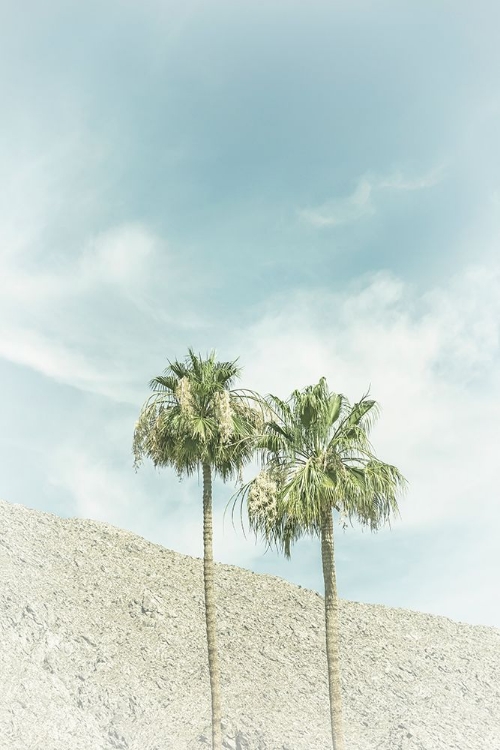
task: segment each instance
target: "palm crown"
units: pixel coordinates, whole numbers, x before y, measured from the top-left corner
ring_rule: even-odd
[[[191,475],[203,463],[208,464],[225,480],[238,474],[243,464],[251,457],[253,450],[251,439],[261,420],[259,410],[250,405],[256,394],[243,389],[231,390],[231,386],[240,374],[240,369],[235,362],[217,362],[213,351],[205,360],[195,354],[191,348],[184,362],[172,362],[162,375],[154,378],[150,383],[153,393],[144,405],[135,428],[133,446],[136,468],[145,456],[149,457],[155,466],[172,465],[179,475]]]
[[[329,392],[326,381],[323,377],[318,383],[301,391],[295,390],[286,402],[273,395],[267,398],[268,414],[263,432],[258,442],[263,468],[256,478],[242,487],[237,495],[243,500],[246,496],[250,527],[281,549],[289,558],[291,544],[304,534],[320,534],[325,512],[336,510],[351,522],[353,518],[375,530],[384,522],[389,521],[391,513],[398,513],[396,496],[406,483],[397,468],[375,458],[368,434],[378,413],[377,403],[366,396],[352,406],[344,395]]]

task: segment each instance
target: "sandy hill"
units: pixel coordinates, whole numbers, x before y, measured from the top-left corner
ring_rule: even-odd
[[[199,750],[209,747],[209,700],[204,623],[201,561],[170,551],[123,530],[88,520],[63,519],[0,501],[0,749],[5,750]],[[398,609],[341,601],[341,639],[347,750],[500,750],[500,630],[457,623],[448,619]],[[232,750],[330,750],[322,597],[277,578],[219,564],[216,571],[223,692],[225,747]]]

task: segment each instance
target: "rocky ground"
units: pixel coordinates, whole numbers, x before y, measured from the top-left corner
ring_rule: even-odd
[[[203,610],[202,563],[105,524],[85,520],[63,519],[0,501],[0,750],[207,750],[210,745],[210,712]],[[457,623],[448,619],[392,608],[341,601],[341,645],[347,750],[500,750],[500,630]],[[277,578],[218,564],[216,574],[223,695],[225,746],[228,750],[330,750],[322,597]]]

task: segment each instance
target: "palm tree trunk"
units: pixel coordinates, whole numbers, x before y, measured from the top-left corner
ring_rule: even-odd
[[[204,555],[204,582],[205,608],[209,671],[211,691],[212,721],[212,750],[222,750],[220,672],[217,645],[216,615],[214,580],[213,543],[212,518],[212,481],[211,468],[209,464],[203,463],[203,533]]]
[[[333,750],[345,750],[342,714],[342,701],[340,669],[338,600],[334,556],[333,521],[332,511],[328,510],[324,514],[321,529],[321,543],[323,574],[325,591],[325,615],[326,637],[326,649],[328,672],[332,744]]]

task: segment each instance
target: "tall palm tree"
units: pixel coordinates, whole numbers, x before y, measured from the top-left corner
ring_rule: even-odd
[[[205,360],[190,348],[184,362],[170,362],[163,375],[155,377],[149,384],[153,392],[142,408],[134,433],[133,448],[136,469],[145,457],[151,458],[155,466],[172,466],[180,477],[192,475],[201,468],[203,479],[203,530],[205,610],[212,713],[212,749],[222,749],[220,674],[217,646],[216,613],[214,582],[212,512],[212,478],[216,473],[225,481],[240,474],[242,467],[252,456],[254,449],[251,438],[261,423],[260,411],[252,405],[253,394],[249,391],[230,389],[242,370],[233,362],[217,362],[213,351]]]
[[[263,468],[255,478],[241,487],[235,498],[246,499],[250,527],[290,558],[292,543],[306,534],[320,537],[325,595],[326,648],[333,750],[345,750],[342,715],[337,588],[334,557],[333,510],[340,512],[343,525],[354,518],[374,530],[399,512],[395,495],[405,487],[406,481],[397,468],[376,459],[369,438],[369,431],[378,411],[377,403],[365,396],[352,407],[343,395],[330,392],[323,377],[316,385],[294,391],[286,402],[274,396],[267,396],[266,403],[271,412],[267,414],[262,437],[258,439]]]

